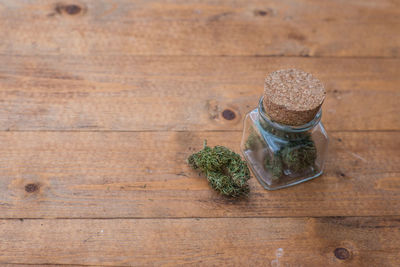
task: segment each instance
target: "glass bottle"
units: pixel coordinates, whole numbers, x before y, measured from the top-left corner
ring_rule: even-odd
[[[262,185],[269,190],[274,190],[287,187],[310,180],[319,176],[323,173],[324,164],[328,143],[328,137],[323,125],[320,121],[322,113],[320,109],[315,117],[309,122],[300,126],[291,126],[280,124],[271,120],[265,112],[263,104],[263,97],[261,97],[258,107],[247,114],[244,121],[244,127],[241,145],[241,150],[253,173]]]

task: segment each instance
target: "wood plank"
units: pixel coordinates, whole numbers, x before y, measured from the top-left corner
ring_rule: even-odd
[[[263,83],[265,74],[281,68],[296,67],[313,73],[325,83],[328,93],[324,106],[323,120],[328,130],[400,130],[400,92],[398,86],[400,82],[400,59],[352,59],[228,57],[150,57],[108,56],[10,56],[2,55],[0,59],[0,130],[111,130],[115,131],[200,130],[241,130],[243,116],[257,105],[259,96],[263,93]],[[236,119],[228,121],[220,115],[224,109],[229,109],[236,113]]]
[[[397,266],[400,261],[400,218],[369,218],[350,217],[346,218],[253,218],[219,219],[169,219],[64,220],[0,220],[0,234],[3,238],[0,244],[0,262],[6,263],[55,264],[88,264],[132,266],[164,265],[162,266],[191,265],[219,266],[224,265],[241,266],[337,266],[343,264],[347,266]],[[337,257],[347,258],[342,260]]]
[[[266,2],[261,0],[223,1],[208,0],[199,2],[195,0],[164,1],[160,0],[154,1],[141,0],[137,1],[122,0],[118,1],[96,0],[84,0],[63,3],[57,0],[34,0],[14,1],[0,0],[0,21],[3,26],[0,30],[0,53],[5,54],[32,55],[43,54],[96,55],[100,54],[123,55],[259,55],[365,57],[398,57],[400,53],[400,23],[398,19],[400,12],[400,5],[398,1],[384,0],[350,1],[289,0],[285,1],[275,0]]]
[[[239,152],[240,132],[101,132],[1,132],[0,140],[0,174],[0,218],[96,218],[201,217],[332,216],[361,216],[400,215],[400,132],[338,132],[332,133],[325,175],[312,181],[290,188],[271,192],[263,189],[254,177],[250,181],[251,193],[248,199],[234,200],[222,197],[208,187],[207,180],[188,167],[185,161],[190,154],[200,149],[205,138],[212,145],[225,145]]]

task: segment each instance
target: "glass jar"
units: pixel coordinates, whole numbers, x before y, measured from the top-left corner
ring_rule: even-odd
[[[306,124],[299,126],[290,126],[277,123],[272,121],[265,112],[263,104],[263,97],[261,97],[258,108],[256,108],[247,114],[244,121],[244,127],[241,145],[241,150],[253,173],[264,187],[269,190],[274,190],[287,187],[310,180],[319,176],[323,173],[324,164],[328,143],[328,136],[320,120],[322,112],[319,110],[314,119]]]

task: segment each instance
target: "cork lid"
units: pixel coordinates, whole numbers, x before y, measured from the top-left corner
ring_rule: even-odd
[[[278,70],[268,75],[265,79],[263,103],[266,114],[274,121],[285,125],[298,126],[310,122],[315,116],[319,110],[324,100],[326,92],[323,84],[309,73],[295,69],[288,69],[286,70]]]

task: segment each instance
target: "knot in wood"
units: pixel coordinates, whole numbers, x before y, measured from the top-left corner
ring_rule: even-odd
[[[38,190],[39,189],[39,185],[35,183],[30,183],[26,185],[25,186],[25,191],[29,193],[32,193]]]
[[[233,111],[229,109],[225,109],[222,113],[223,118],[227,120],[231,120],[235,119],[236,115]]]
[[[349,258],[350,256],[350,252],[345,248],[336,248],[334,251],[334,253],[335,257],[341,260],[345,260]]]

